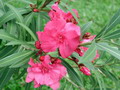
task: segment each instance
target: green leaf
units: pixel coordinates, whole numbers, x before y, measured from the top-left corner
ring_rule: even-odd
[[[11,41],[12,39],[13,41],[16,40],[18,39],[12,35],[8,33],[3,30],[0,30],[0,39]]]
[[[94,41],[89,48],[85,53],[83,57],[82,55],[81,61],[82,59],[82,62],[90,62],[95,58],[96,54],[96,45]],[[80,60],[79,63],[81,62]]]
[[[105,35],[103,39],[116,39],[120,38],[120,30],[117,30],[108,35]]]
[[[42,17],[41,13],[39,13],[37,14],[36,25],[36,31],[42,31]]]
[[[98,43],[96,44],[99,49],[105,51],[109,53],[120,60],[120,51],[117,49],[110,46],[105,43]]]
[[[20,31],[18,31],[16,23],[15,23],[13,19],[12,21],[7,23],[7,25],[6,32],[12,35],[14,35],[14,37],[18,37],[18,32]]]
[[[92,21],[91,21],[87,23],[81,28],[82,34],[83,36],[87,30],[91,27],[92,23]]]
[[[15,41],[11,41],[6,44],[7,46],[10,45],[21,45],[32,49],[37,50],[34,46],[35,45],[31,45],[24,41],[17,40]]]
[[[29,26],[32,21],[33,17],[35,13],[33,12],[31,13],[26,16],[24,22],[25,20],[25,25],[28,26]]]
[[[119,79],[112,73],[107,69],[101,68],[99,69],[109,78],[113,81],[116,82],[118,82]]]
[[[46,53],[49,55],[53,57],[58,57],[59,55],[58,51],[54,51],[56,52],[52,52]]]
[[[18,23],[17,21],[17,25],[18,24],[26,30],[32,37],[36,42],[37,40],[36,35],[33,33],[31,29],[22,23]]]
[[[24,52],[19,52],[8,56],[0,60],[0,67],[2,67],[7,66],[19,61],[24,60],[22,59],[32,54],[34,52],[32,51],[22,51]]]
[[[26,68],[24,69],[23,69],[17,77],[16,80],[21,79],[19,78],[23,77],[23,75],[27,72]]]
[[[81,79],[75,71],[63,58],[60,57],[58,58],[62,60],[62,64],[66,67],[71,79],[75,82],[82,87],[83,87],[83,85]]]
[[[106,90],[105,84],[103,79],[100,73],[99,74],[97,70],[95,70],[93,71],[98,82],[100,89],[98,90]]]
[[[9,81],[15,70],[16,69],[12,69],[6,68],[3,73],[1,78],[0,79],[0,90],[3,90],[1,89],[5,86],[3,85],[6,85],[8,81]]]
[[[0,59],[1,59],[13,53],[17,50],[18,47],[8,46],[1,49],[0,47]]]
[[[6,12],[4,5],[5,7],[4,2],[3,0],[0,0],[0,4],[4,12]]]
[[[22,23],[23,21],[23,19],[22,15],[18,12],[16,8],[15,8],[11,5],[7,3],[6,5],[9,7],[14,14],[18,20],[18,21]]]
[[[81,60],[82,56],[81,58],[78,53],[74,52],[73,52],[71,56],[77,58],[80,62],[82,59]]]
[[[22,59],[24,60],[18,61],[17,61],[10,66],[10,68],[16,68],[21,67],[28,63],[29,59],[34,56],[36,55],[33,53],[32,54],[24,58]]]
[[[9,11],[6,13],[1,17],[0,18],[0,26],[1,26],[5,23],[15,18],[15,14],[11,11]],[[17,11],[21,14],[25,14],[30,12],[30,9],[26,9],[20,8],[22,9],[17,9]]]
[[[32,83],[26,83],[25,88],[25,90],[30,90],[31,84]]]
[[[120,23],[120,9],[119,9],[112,18],[109,23],[105,30],[107,31],[105,32],[107,32],[113,28],[118,24]]]
[[[120,23],[120,8],[112,18],[109,23],[109,24],[104,27],[97,36],[97,38],[98,38],[105,35],[106,34],[111,30],[117,25]]]

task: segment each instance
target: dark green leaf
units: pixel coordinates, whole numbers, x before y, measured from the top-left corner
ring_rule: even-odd
[[[12,69],[6,68],[3,73],[1,78],[0,79],[0,90],[4,87],[5,83],[6,85],[8,81],[9,81],[15,70],[16,69]]]
[[[18,24],[26,30],[32,37],[36,42],[37,40],[36,35],[33,33],[31,29],[22,23],[16,23]]]
[[[1,49],[0,47],[0,59],[1,59],[13,53],[17,50],[18,47],[8,46]]]
[[[117,30],[108,35],[105,35],[103,39],[116,39],[120,38],[120,30]]]
[[[0,18],[0,26],[9,21],[15,18],[15,14],[11,11],[10,11],[6,13],[1,17]],[[17,11],[21,14],[25,14],[30,12],[30,9],[26,9],[20,8],[22,9],[17,9]]]
[[[19,52],[6,57],[0,60],[0,67],[2,67],[10,65],[16,62],[17,60],[17,62],[23,60],[23,58],[24,58],[32,54],[34,52],[32,51],[22,51],[24,52]]]
[[[20,12],[18,12],[16,8],[15,8],[11,5],[7,3],[6,5],[9,7],[14,14],[15,16],[18,20],[18,21],[22,23],[23,22],[23,18]]]
[[[72,80],[82,87],[83,87],[83,85],[81,79],[77,73],[75,71],[63,58],[59,57],[62,61],[62,64],[66,67],[69,74]]]

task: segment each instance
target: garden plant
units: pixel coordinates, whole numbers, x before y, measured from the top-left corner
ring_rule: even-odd
[[[18,1],[12,0],[0,0],[0,90],[120,90],[120,26],[119,28],[120,20],[120,10],[118,9],[113,15],[99,31],[97,28],[91,30],[91,26],[94,24],[93,20],[89,20],[89,22],[83,24],[81,17],[82,13],[79,13],[77,8],[72,7],[71,4],[77,0],[16,0]]]

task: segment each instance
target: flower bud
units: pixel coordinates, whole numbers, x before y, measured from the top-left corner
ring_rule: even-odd
[[[38,49],[41,49],[41,46],[40,41],[36,41],[35,43],[35,47]]]
[[[39,12],[39,10],[37,9],[33,9],[33,12]]]
[[[62,61],[59,59],[57,59],[53,62],[56,64],[60,64]]]
[[[39,60],[42,61],[44,61],[45,56],[40,56]]]
[[[80,66],[80,71],[84,74],[88,76],[92,75],[91,74],[90,71],[87,67],[83,66],[81,68]]]

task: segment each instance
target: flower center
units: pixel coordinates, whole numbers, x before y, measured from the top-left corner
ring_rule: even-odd
[[[57,35],[58,43],[63,43],[65,38],[65,36],[61,34],[59,34]]]
[[[48,73],[49,71],[49,69],[48,68],[43,66],[41,69],[41,72],[44,73]]]

